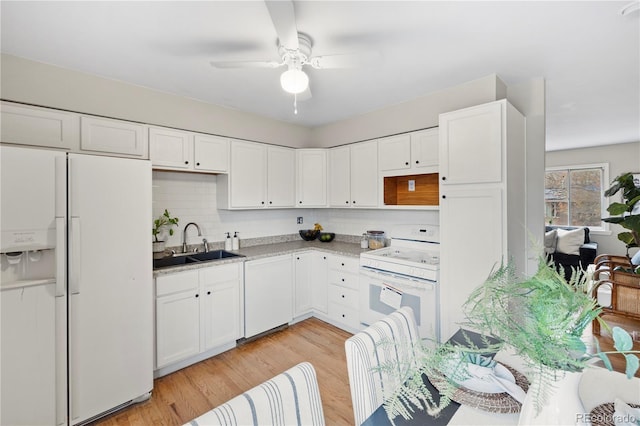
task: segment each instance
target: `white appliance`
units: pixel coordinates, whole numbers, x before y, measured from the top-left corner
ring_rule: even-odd
[[[399,225],[390,233],[391,239],[388,247],[361,253],[360,258],[360,322],[367,326],[391,313],[402,306],[410,306],[414,312],[421,337],[439,341],[440,337],[439,288],[438,284],[439,266],[439,227],[434,225]]]
[[[148,161],[73,154],[57,151],[9,146],[0,146],[1,200],[0,245],[1,277],[0,286],[1,318],[0,425],[76,425],[86,423],[131,403],[149,398],[153,385],[153,304],[150,237],[151,211],[151,167]]]

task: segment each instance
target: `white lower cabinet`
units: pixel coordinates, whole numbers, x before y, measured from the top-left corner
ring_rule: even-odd
[[[327,253],[316,251],[311,251],[294,254],[295,275],[294,298],[294,315],[295,317],[313,312],[327,313],[328,295],[328,284],[327,280],[328,274],[328,257]]]
[[[224,345],[233,344],[240,337],[240,315],[241,273],[242,263],[239,262],[158,276],[156,280],[156,369],[166,367]]]
[[[292,256],[288,254],[245,262],[245,293],[244,297],[245,303],[245,337],[251,337],[281,325],[289,323],[293,318],[293,275]]]
[[[334,255],[330,255],[328,267],[328,318],[339,325],[345,325],[348,331],[353,331],[360,328],[359,313],[359,259],[344,256]]]

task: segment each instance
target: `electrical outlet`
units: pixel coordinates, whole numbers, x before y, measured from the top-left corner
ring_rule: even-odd
[[[415,180],[408,180],[408,191],[410,192],[414,192],[416,188],[415,187]]]
[[[297,217],[297,224],[303,224],[303,217]]]

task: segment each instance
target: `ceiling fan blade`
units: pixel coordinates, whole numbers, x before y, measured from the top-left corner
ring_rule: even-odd
[[[282,0],[274,1],[265,0],[265,2],[275,29],[279,39],[279,43],[286,48],[292,50],[298,49],[299,45],[298,40],[298,34],[296,25],[294,7],[293,2],[289,0],[283,1]]]
[[[328,55],[312,57],[309,61],[312,67],[318,69],[343,68],[354,68],[372,65],[376,63],[381,57],[378,51],[368,51],[364,52],[359,52],[346,54]]]
[[[215,68],[221,69],[240,68],[278,68],[284,64],[280,62],[270,61],[235,61],[219,62],[211,61],[210,64]]]

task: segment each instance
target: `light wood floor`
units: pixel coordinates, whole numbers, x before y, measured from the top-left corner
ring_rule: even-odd
[[[156,380],[151,400],[126,409],[99,422],[100,426],[111,426],[182,425],[214,407],[303,361],[310,361],[314,366],[317,373],[326,421],[327,425],[353,425],[353,415],[344,348],[344,341],[352,335],[317,319],[311,318],[282,330],[243,345],[219,355]],[[602,350],[612,350],[612,340],[607,336],[591,336],[599,341]],[[614,356],[612,360],[616,371],[624,371],[624,362]],[[620,324],[610,321],[610,325],[620,325],[629,331],[640,328],[640,324]],[[640,343],[636,342],[633,349],[640,350]]]
[[[102,426],[129,426],[182,425],[214,407],[259,384],[303,361],[311,361],[317,373],[324,413],[327,425],[353,425],[353,415],[344,347],[344,342],[351,334],[317,319],[312,318],[248,343],[184,369],[155,380],[153,394],[150,400],[119,412],[97,423]]]

